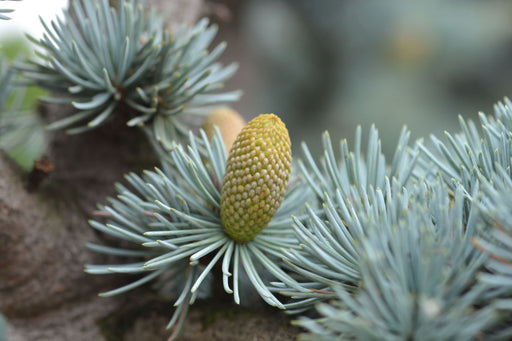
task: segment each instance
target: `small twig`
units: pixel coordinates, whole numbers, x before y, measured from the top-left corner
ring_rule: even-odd
[[[472,244],[480,251],[484,253],[488,253],[492,259],[496,260],[500,262],[508,265],[512,265],[512,261],[490,252],[474,237],[471,240]]]
[[[330,291],[325,290],[313,289],[309,289],[312,291],[317,293],[324,294],[334,295],[337,293]]]
[[[91,213],[94,216],[102,217],[106,217],[108,218],[112,217],[112,214],[108,212],[96,210]]]

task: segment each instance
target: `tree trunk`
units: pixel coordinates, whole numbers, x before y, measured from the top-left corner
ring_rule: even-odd
[[[114,288],[126,280],[120,276],[92,276],[83,271],[84,264],[102,264],[112,261],[105,256],[90,252],[84,246],[86,242],[101,242],[102,236],[89,227],[87,222],[97,203],[105,202],[106,197],[115,195],[114,182],[123,180],[123,175],[130,171],[139,172],[143,169],[152,168],[158,163],[150,154],[151,149],[140,131],[125,126],[126,117],[118,114],[119,119],[93,131],[76,136],[67,136],[62,131],[50,132],[47,156],[54,168],[42,184],[38,184],[41,177],[25,173],[0,150],[0,311],[7,319],[8,341],[36,340],[40,341],[165,340],[170,335],[165,327],[172,313],[172,301],[163,301],[147,287],[112,298],[99,298],[97,293]],[[206,302],[199,302],[192,307],[179,340],[293,340],[299,331],[289,324],[289,318],[281,312],[265,307],[255,309],[243,308],[214,300]],[[192,22],[200,13],[201,1],[174,0],[170,1],[155,1],[165,5],[171,16],[171,27],[177,23]],[[40,107],[42,116],[49,122],[69,115],[72,108],[49,105]]]

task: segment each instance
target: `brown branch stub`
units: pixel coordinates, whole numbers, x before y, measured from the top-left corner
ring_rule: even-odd
[[[31,192],[37,189],[49,175],[49,174],[53,172],[55,168],[54,164],[50,160],[47,156],[43,156],[34,162],[34,165],[27,178],[27,191]]]
[[[331,295],[335,295],[336,293],[332,291],[323,290],[317,289],[311,289],[312,292],[323,294]]]

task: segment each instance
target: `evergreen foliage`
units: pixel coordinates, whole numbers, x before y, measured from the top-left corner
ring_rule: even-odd
[[[460,115],[459,120],[461,128],[461,133],[455,135],[445,132],[447,143],[443,142],[434,136],[431,136],[434,151],[421,144],[420,146],[424,154],[438,169],[438,173],[449,186],[453,188],[460,182],[470,195],[472,192],[472,186],[476,181],[484,179],[491,180],[499,167],[510,172],[512,153],[510,144],[512,140],[512,124],[511,103],[509,99],[505,98],[504,103],[495,104],[495,117],[489,117],[482,113],[479,114],[481,133],[474,122],[465,120]],[[430,166],[425,162],[425,169]]]
[[[365,235],[354,243],[358,250],[359,286],[350,292],[339,285],[335,289],[338,300],[329,305],[322,304],[317,307],[323,317],[317,320],[303,318],[296,322],[312,331],[312,335],[304,336],[304,340],[472,340],[478,335],[498,324],[498,317],[491,307],[476,308],[485,289],[477,284],[476,276],[486,257],[471,245],[471,238],[476,232],[477,220],[472,216],[467,226],[463,224],[464,191],[459,186],[454,199],[450,199],[447,188],[438,182],[428,186],[425,182],[406,190],[388,190],[386,203],[374,210],[381,213],[365,221]],[[357,207],[358,216],[364,218],[368,214]]]
[[[49,23],[42,21],[46,32],[40,40],[30,39],[46,53],[39,53],[39,58],[19,66],[29,80],[56,93],[57,97],[46,100],[71,104],[78,112],[49,125],[49,129],[68,128],[67,133],[79,133],[96,127],[119,114],[129,127],[152,123],[155,137],[169,148],[175,138],[187,135],[187,130],[177,121],[176,116],[185,111],[190,112],[202,106],[234,101],[241,95],[238,91],[217,93],[223,86],[222,82],[231,76],[237,69],[236,63],[224,66],[215,61],[226,47],[224,42],[209,52],[208,48],[216,34],[217,26],[209,26],[205,18],[192,28],[183,28],[173,33],[164,29],[163,20],[154,13],[149,15],[143,11],[142,5],[136,0],[120,1],[117,9],[110,8],[107,0],[95,1],[72,1],[72,8],[77,17],[74,22],[71,10],[65,11],[63,17]]]
[[[482,200],[476,203],[487,224],[480,238],[474,240],[475,245],[486,253],[491,254],[487,266],[491,273],[486,273],[482,274],[482,280],[490,285],[492,285],[501,292],[509,295],[512,291],[512,212],[509,205],[512,201],[512,180],[507,171],[500,169],[493,180],[493,183],[487,182],[484,185],[482,191]]]
[[[282,205],[264,230],[249,242],[238,242],[227,235],[221,222],[221,202],[222,180],[226,167],[226,154],[220,134],[216,134],[210,144],[205,133],[201,131],[202,149],[198,146],[195,138],[191,133],[188,148],[176,145],[171,152],[172,164],[168,164],[165,170],[145,171],[143,178],[131,173],[126,178],[132,189],[118,183],[117,188],[119,194],[117,199],[110,199],[111,206],[100,207],[101,215],[109,216],[109,222],[91,221],[91,226],[110,235],[143,246],[135,249],[119,249],[92,244],[88,247],[99,252],[121,256],[142,258],[140,262],[118,265],[88,265],[85,271],[94,274],[129,273],[150,273],[126,286],[101,294],[109,296],[127,291],[159,277],[160,282],[172,287],[171,295],[181,292],[175,303],[176,309],[168,327],[176,326],[175,333],[179,332],[189,305],[193,303],[201,291],[208,293],[209,282],[212,278],[211,273],[217,263],[221,264],[222,281],[225,292],[232,294],[236,303],[240,303],[240,291],[248,289],[241,286],[241,272],[245,273],[253,286],[266,303],[284,309],[283,305],[267,287],[269,280],[276,277],[294,287],[299,288],[295,281],[282,270],[281,248],[292,249],[298,247],[292,231],[291,213],[299,211],[308,193],[308,189],[299,182],[288,189]]]
[[[0,104],[2,108],[5,107],[8,95],[9,95],[12,85],[11,81],[13,72],[7,65],[7,63],[3,58],[1,59],[0,60],[0,81],[1,79],[0,86]]]
[[[0,341],[7,341],[7,330],[6,321],[2,314],[0,314]]]
[[[282,283],[275,283],[275,289],[286,295],[303,299],[288,305],[289,312],[299,312],[320,300],[335,297],[334,288],[341,285],[351,292],[356,289],[360,282],[359,251],[354,245],[368,230],[367,225],[371,223],[387,210],[390,219],[399,219],[402,206],[391,207],[385,206],[391,195],[391,190],[397,191],[411,179],[418,154],[417,146],[410,150],[408,146],[409,132],[404,128],[401,133],[391,167],[387,166],[385,158],[381,151],[377,128],[371,127],[366,156],[361,152],[361,127],[356,130],[355,150],[350,153],[346,139],[340,143],[340,162],[336,158],[328,132],[323,135],[324,157],[318,165],[315,161],[304,143],[303,146],[306,163],[301,163],[302,173],[323,204],[323,210],[315,210],[309,206],[309,222],[305,225],[295,219],[295,231],[301,243],[301,250],[283,250],[284,261],[302,277],[303,285],[311,292],[298,292],[285,287]]]
[[[42,125],[39,119],[27,105],[28,99],[26,95],[27,89],[23,87],[17,86],[18,79],[16,71],[6,60],[0,57],[0,147],[6,151],[14,158],[18,160],[23,166],[29,166],[32,162],[31,157],[39,152],[34,150],[43,144],[44,139]]]
[[[480,115],[482,135],[473,123],[460,118],[462,132],[456,135],[446,134],[449,146],[432,136],[434,151],[421,143],[417,144],[423,152],[416,166],[416,180],[404,185],[397,181],[388,181],[384,195],[372,189],[358,196],[340,194],[339,189],[326,196],[325,212],[326,222],[313,215],[310,230],[325,239],[334,231],[344,231],[350,238],[349,248],[341,242],[335,244],[321,243],[317,236],[314,250],[336,250],[332,245],[342,245],[340,256],[352,251],[353,268],[358,270],[357,276],[331,284],[331,295],[336,297],[335,301],[318,305],[319,319],[300,318],[296,323],[310,330],[311,334],[303,335],[303,340],[508,340],[512,335],[512,329],[506,325],[510,322],[511,251],[510,206],[511,179],[512,111],[510,100],[505,99],[505,103],[495,105],[495,117]],[[330,257],[316,257],[318,264],[307,269],[322,269],[312,275],[320,275],[323,269],[333,265]],[[299,262],[311,258],[313,248],[302,247],[305,254]],[[309,230],[302,225],[297,231],[304,232]]]
[[[67,128],[70,134],[90,130],[118,116],[130,126],[142,126],[159,153],[160,168],[126,176],[126,184],[116,184],[117,197],[109,199],[110,205],[100,206],[90,226],[122,242],[119,246],[88,244],[90,250],[130,260],[123,264],[85,265],[90,274],[138,274],[141,278],[100,295],[105,296],[120,294],[150,282],[164,295],[174,297],[176,308],[167,327],[175,329],[171,338],[178,336],[190,304],[213,293],[217,280],[238,305],[244,293],[254,289],[265,302],[291,313],[305,313],[294,322],[310,332],[301,336],[306,340],[508,340],[511,336],[512,290],[512,104],[508,99],[496,105],[494,116],[479,115],[481,129],[460,117],[461,133],[445,133],[445,142],[433,136],[431,147],[420,141],[410,146],[408,129],[403,128],[392,160],[385,159],[376,127],[370,129],[366,151],[362,149],[362,130],[358,127],[353,152],[344,139],[337,153],[327,131],[322,138],[324,154],[317,159],[303,143],[303,161],[291,163],[285,125],[266,135],[240,133],[244,143],[234,143],[229,159],[218,129],[211,141],[204,131],[189,131],[198,107],[237,100],[239,92],[219,93],[223,82],[236,70],[236,65],[223,66],[215,61],[225,48],[224,43],[207,52],[217,30],[203,19],[194,27],[167,33],[156,14],[147,15],[136,0],[122,1],[116,9],[109,8],[107,0],[72,2],[76,21],[71,20],[71,12],[49,24],[43,22],[46,32],[41,40],[32,39],[44,52],[36,59],[18,66],[29,80],[56,93],[52,101],[72,104],[78,112],[49,125],[50,129]],[[249,194],[241,170],[249,167],[229,167],[228,163],[247,159],[261,146],[261,136],[280,140],[269,152],[275,159],[271,166],[256,161],[250,174],[282,163],[281,174],[272,174],[273,186],[285,191],[283,201],[265,212],[265,224],[254,227],[252,216],[244,220],[240,230],[258,230],[248,238],[235,238],[224,227],[222,196],[225,185]],[[13,70],[1,67],[0,116],[5,110]],[[17,130],[0,121],[2,137]],[[236,200],[228,202],[230,208],[236,207]]]

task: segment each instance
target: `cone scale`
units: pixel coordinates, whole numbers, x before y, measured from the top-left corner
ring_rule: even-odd
[[[237,242],[247,242],[255,238],[269,223],[282,203],[291,169],[291,145],[287,129],[282,121],[275,114],[262,114],[249,122],[236,138],[229,155],[223,180],[221,195],[221,209],[220,213],[224,232]]]

